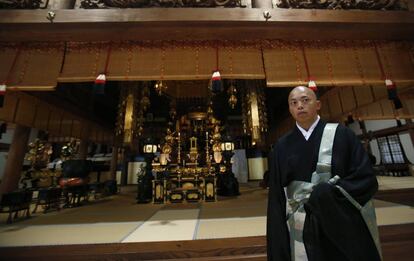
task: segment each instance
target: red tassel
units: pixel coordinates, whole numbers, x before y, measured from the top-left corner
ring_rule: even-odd
[[[387,88],[388,99],[390,100],[394,100],[397,99],[397,93],[396,86],[392,80],[388,79],[386,79],[385,82],[385,84]]]
[[[7,87],[5,83],[1,84],[0,85],[0,107],[3,107],[4,103],[4,95],[5,97]]]
[[[308,83],[308,88],[312,90],[315,94],[317,99],[319,100],[320,96],[319,98],[319,94],[317,86],[315,81],[311,78],[310,79]]]
[[[218,71],[214,71],[212,76],[212,80],[214,81],[217,80],[221,80],[221,76],[219,71],[217,70]]]
[[[403,107],[402,103],[397,94],[397,88],[394,82],[390,79],[386,79],[385,82],[385,84],[387,88],[388,99],[393,101],[393,102],[395,109],[400,109]]]
[[[222,91],[223,89],[221,78],[220,72],[217,70],[218,71],[214,71],[211,80],[211,91],[214,93],[218,93]]]
[[[102,74],[99,74],[94,83],[93,90],[94,93],[100,94],[104,94],[104,90],[106,82],[106,75],[104,73],[100,73]]]
[[[389,79],[387,79],[385,80],[385,84],[387,88],[388,89],[395,89],[396,87],[393,81]]]
[[[315,81],[311,79],[310,81],[309,79],[308,86],[309,88],[315,92],[316,92],[318,91],[317,86]]]
[[[106,76],[103,72],[102,74],[99,74],[95,81],[95,84],[100,84],[104,85],[106,82]]]

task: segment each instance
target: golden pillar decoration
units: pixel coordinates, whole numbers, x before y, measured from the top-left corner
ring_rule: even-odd
[[[143,112],[140,108],[140,94],[140,90],[136,83],[133,85],[129,85],[121,88],[120,98],[118,106],[118,110],[116,128],[115,135],[118,141],[124,144],[129,145],[135,141],[138,137],[143,124],[142,117]]]
[[[221,140],[220,127],[218,122],[217,121],[215,126],[214,126],[211,143],[212,143],[212,147],[213,153],[214,162],[218,164],[219,163],[222,161],[221,144]]]
[[[263,142],[264,134],[268,130],[267,116],[267,112],[265,102],[264,86],[262,86],[258,80],[247,82],[242,94],[243,100],[242,106],[243,122],[243,127],[245,134],[249,134],[252,139],[252,146]]]

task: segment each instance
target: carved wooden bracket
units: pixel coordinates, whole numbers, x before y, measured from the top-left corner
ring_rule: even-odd
[[[409,8],[400,0],[279,0],[279,3],[276,5],[280,8],[285,8],[308,9],[353,9],[376,10],[406,10]]]
[[[40,0],[0,0],[0,9],[31,9],[46,8],[47,6],[49,1],[47,0],[46,1]],[[41,4],[44,4],[43,8],[42,6],[41,8]]]
[[[241,4],[241,0],[81,0],[81,8],[89,9],[104,8],[130,8],[153,7],[216,7],[220,6],[229,7],[246,7]]]

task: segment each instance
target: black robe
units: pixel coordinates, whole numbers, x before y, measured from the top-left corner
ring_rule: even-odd
[[[337,188],[326,183],[322,183],[314,187],[308,202],[305,205],[306,216],[303,235],[306,252],[309,260],[321,261],[326,260],[381,260],[370,234],[358,210],[341,194]],[[320,120],[307,142],[303,135],[297,127],[277,142],[269,158],[270,162],[270,172],[267,226],[267,246],[268,260],[286,261],[291,260],[289,234],[286,222],[286,200],[283,187],[287,186],[293,180],[310,182],[312,173],[315,171],[318,158],[319,147],[326,122]],[[363,205],[371,199],[378,189],[378,184],[367,154],[359,140],[349,128],[339,125],[337,129],[334,141],[332,157],[332,176],[337,175],[341,177],[337,184],[342,187],[356,200]]]

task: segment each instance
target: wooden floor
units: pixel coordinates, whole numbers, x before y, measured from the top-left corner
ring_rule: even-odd
[[[3,260],[110,260],[208,260],[266,260],[266,239],[264,236],[254,237],[182,241],[157,242],[127,243],[76,245],[50,246],[24,247],[0,248],[0,255]],[[412,260],[414,245],[414,224],[402,224],[400,225],[382,226],[379,228],[384,260],[400,260],[398,261]]]

